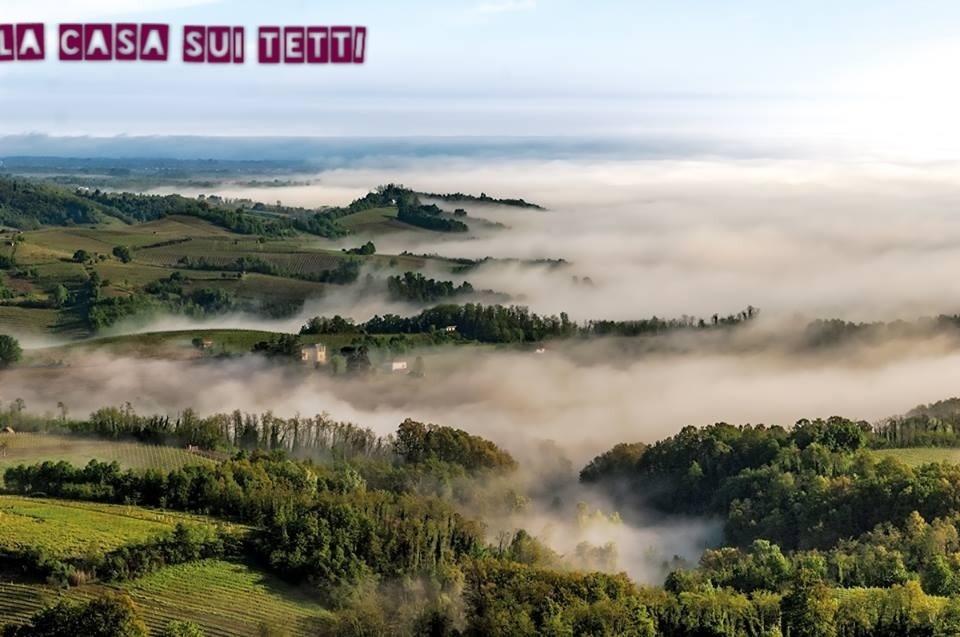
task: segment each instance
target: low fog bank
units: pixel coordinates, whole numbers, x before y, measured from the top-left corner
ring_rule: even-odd
[[[465,207],[471,214],[505,224],[509,230],[476,232],[466,236],[431,233],[385,235],[376,240],[379,252],[437,253],[452,257],[563,258],[573,263],[571,270],[490,265],[469,273],[472,284],[524,297],[537,312],[568,311],[577,318],[627,318],[688,313],[703,315],[752,304],[770,312],[867,320],[956,311],[960,281],[951,274],[958,262],[960,219],[955,213],[960,177],[959,164],[905,164],[800,160],[508,160],[493,162],[455,159],[412,160],[401,167],[334,169],[314,176],[314,186],[232,190],[228,184],[218,194],[313,206],[345,203],[380,183],[399,182],[418,190],[442,193],[455,191],[525,199],[548,206],[548,211],[447,202],[446,207]],[[572,276],[592,278],[593,287],[578,284]]]
[[[63,367],[37,367],[0,371],[0,402],[24,399],[29,410],[56,412],[59,401],[77,418],[101,406],[130,402],[139,413],[176,413],[190,407],[203,414],[238,410],[287,416],[323,413],[389,434],[406,418],[454,426],[489,438],[511,452],[520,463],[520,474],[510,477],[511,485],[530,496],[529,505],[513,516],[485,518],[491,542],[522,527],[582,569],[625,570],[637,581],[658,584],[679,559],[694,563],[704,549],[718,542],[721,526],[715,520],[668,518],[627,510],[622,520],[604,496],[576,482],[577,471],[594,456],[619,442],[652,441],[668,436],[686,425],[705,425],[713,422],[791,424],[800,418],[839,415],[875,420],[959,393],[960,353],[955,340],[936,336],[880,341],[805,354],[788,354],[789,347],[736,348],[763,335],[762,331],[731,334],[699,353],[690,347],[707,343],[700,337],[673,339],[678,346],[638,357],[624,352],[620,338],[551,346],[545,354],[460,346],[424,352],[426,377],[379,374],[364,378],[335,378],[307,367],[276,364],[252,355],[229,359],[162,360],[111,356],[104,353],[75,351]]]
[[[0,372],[0,401],[23,398],[32,410],[53,410],[60,400],[76,415],[129,401],[141,412],[175,413],[189,406],[204,414],[237,409],[250,412],[272,411],[279,415],[330,413],[335,419],[348,420],[388,434],[406,417],[458,427],[491,439],[521,456],[528,443],[553,439],[577,467],[618,442],[653,441],[676,432],[685,425],[706,425],[717,421],[790,425],[799,418],[838,415],[873,420],[906,410],[915,405],[959,394],[960,351],[950,339],[931,338],[828,350],[814,355],[788,355],[776,350],[657,353],[640,356],[618,355],[616,342],[582,343],[537,354],[533,352],[456,347],[424,353],[426,378],[381,374],[364,379],[335,378],[308,368],[274,365],[254,355],[224,360],[166,360],[123,358],[94,353],[68,359],[65,367],[25,368]]]

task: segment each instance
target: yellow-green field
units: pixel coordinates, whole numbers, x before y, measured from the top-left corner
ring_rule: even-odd
[[[203,517],[131,506],[0,495],[0,551],[16,551],[28,548],[40,548],[51,554],[62,557],[83,555],[91,551],[98,552],[108,551],[129,543],[147,540],[173,529],[177,523],[206,524],[211,521]]]
[[[183,466],[210,463],[206,458],[175,447],[150,445],[133,442],[110,441],[98,439],[50,434],[18,433],[14,434],[0,434],[0,444],[5,443],[7,448],[0,450],[0,472],[8,467],[45,461],[66,461],[78,466],[86,465],[92,459],[108,462],[117,461],[123,468],[172,470]]]
[[[960,448],[921,447],[921,448],[883,449],[872,450],[871,453],[881,456],[889,456],[894,457],[907,464],[913,466],[929,463],[947,462],[956,463],[960,463]]]

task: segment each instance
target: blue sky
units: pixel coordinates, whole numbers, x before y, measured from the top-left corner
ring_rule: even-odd
[[[187,23],[244,25],[250,42],[255,26],[263,24],[355,24],[369,27],[368,60],[363,66],[263,68],[251,61],[239,68],[163,63],[62,64],[51,51],[43,63],[0,64],[0,134],[35,132],[84,135],[141,134],[298,135],[628,135],[680,133],[693,135],[870,138],[900,133],[937,143],[960,98],[951,84],[959,58],[960,2],[835,2],[704,1],[448,0],[374,1],[97,0],[66,3],[49,0],[2,0],[4,21],[46,21],[49,32],[64,21],[158,21],[173,24],[174,53],[179,51],[180,26]]]

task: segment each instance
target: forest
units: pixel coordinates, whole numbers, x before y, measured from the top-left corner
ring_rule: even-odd
[[[620,572],[596,572],[600,546],[581,545],[575,554],[559,554],[521,528],[491,539],[485,528],[500,516],[529,506],[523,463],[493,442],[455,428],[406,420],[389,436],[323,416],[287,419],[238,412],[201,417],[188,410],[176,418],[138,415],[131,407],[105,407],[80,420],[29,413],[20,403],[3,410],[0,425],[103,439],[130,438],[155,444],[194,445],[230,455],[221,462],[167,471],[122,469],[115,463],[92,461],[84,467],[51,461],[8,468],[2,476],[7,493],[170,509],[246,525],[249,533],[225,526],[198,529],[179,526],[165,537],[67,559],[32,549],[4,554],[3,563],[68,588],[80,581],[123,582],[169,565],[214,557],[248,560],[294,584],[307,587],[334,612],[316,627],[317,635],[667,635],[780,636],[954,635],[960,628],[960,466],[945,463],[910,466],[876,451],[920,443],[927,418],[954,424],[960,416],[959,399],[917,407],[898,419],[898,438],[888,435],[889,418],[873,424],[839,417],[798,421],[792,427],[715,425],[689,428],[655,443],[620,443],[582,467],[578,478],[587,489],[607,495],[628,524],[637,515],[693,516],[723,520],[720,544],[705,549],[698,562],[673,561],[661,586],[639,585]],[[128,599],[108,597],[83,605],[44,610],[32,620],[37,633],[11,626],[6,635],[63,634],[42,632],[50,617],[73,614],[92,622],[124,624],[109,635],[143,635]],[[960,447],[960,438],[940,442]]]

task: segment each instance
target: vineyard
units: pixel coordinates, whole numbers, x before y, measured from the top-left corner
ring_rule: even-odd
[[[92,551],[108,551],[128,543],[142,541],[173,529],[177,523],[204,524],[210,521],[201,517],[163,511],[156,511],[132,506],[103,504],[0,495],[0,551],[18,551],[28,548],[39,548],[57,556],[76,556]]]
[[[52,434],[17,433],[0,435],[0,443],[5,443],[6,447],[0,451],[0,472],[8,467],[45,461],[65,461],[75,465],[85,465],[92,459],[108,462],[117,461],[123,468],[171,470],[189,465],[207,463],[208,460],[182,449],[166,446],[149,445],[133,442],[121,442]]]
[[[90,599],[110,590],[123,589],[132,597],[151,633],[156,634],[172,620],[191,621],[201,626],[208,637],[258,636],[265,633],[294,637],[317,634],[310,626],[328,613],[318,604],[308,599],[304,592],[243,564],[217,560],[206,560],[165,568],[145,577],[115,588],[98,585],[90,585],[59,591],[47,585],[0,581],[0,619],[23,621],[38,610],[62,597],[74,599]]]
[[[166,568],[128,584],[126,588],[140,608],[145,620],[151,626],[163,625],[173,619],[189,619],[201,625],[208,636],[259,635],[261,627],[287,630],[292,635],[316,634],[310,628],[311,622],[327,612],[318,604],[308,599],[304,592],[281,582],[273,577],[237,563],[215,560],[206,560]]]

